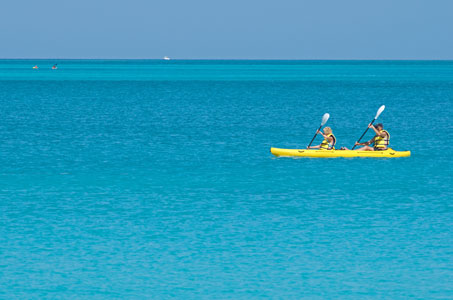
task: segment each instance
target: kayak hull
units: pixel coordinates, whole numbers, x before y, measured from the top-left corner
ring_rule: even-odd
[[[330,150],[296,149],[289,149],[271,148],[271,153],[276,156],[291,157],[315,157],[319,158],[338,157],[382,157],[386,158],[399,157],[409,157],[412,153],[409,151],[396,151],[390,148],[386,150],[380,151],[366,151],[344,150]]]

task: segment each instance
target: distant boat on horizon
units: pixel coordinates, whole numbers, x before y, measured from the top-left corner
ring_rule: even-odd
[[[57,68],[57,64],[56,64],[52,66],[52,70],[56,70]]]
[[[38,66],[36,65],[32,67],[34,68],[32,69],[38,69]]]
[[[171,59],[167,56],[164,56],[163,59],[165,60],[169,60]]]

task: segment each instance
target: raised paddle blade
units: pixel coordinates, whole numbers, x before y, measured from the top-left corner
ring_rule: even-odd
[[[325,124],[328,120],[330,116],[329,113],[325,113],[323,116],[321,124],[321,126],[324,126]]]
[[[375,117],[375,121],[379,116],[385,109],[385,105],[382,105],[378,110],[376,115]]]
[[[310,147],[316,137],[318,131],[321,130],[322,126],[324,126],[324,125],[328,120],[330,116],[328,113],[325,113],[322,118],[322,120],[321,124],[311,141],[307,147],[307,148],[311,148]]]

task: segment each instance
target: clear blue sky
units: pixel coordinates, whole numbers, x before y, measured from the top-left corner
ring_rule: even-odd
[[[453,0],[310,0],[278,0],[272,1],[260,0],[164,0],[160,1],[146,0],[126,0],[122,1],[108,0],[12,0],[3,2],[0,6],[0,58],[160,58],[166,55],[174,58],[267,59],[453,59]]]

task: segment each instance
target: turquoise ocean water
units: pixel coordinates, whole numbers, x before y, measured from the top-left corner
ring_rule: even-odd
[[[280,61],[0,60],[0,299],[435,299],[453,299],[453,148],[453,61]],[[364,158],[342,159],[274,158],[269,151],[269,147],[302,148],[309,143],[325,112],[330,113],[329,125],[337,136],[339,146],[351,147],[383,103],[387,108],[379,119],[391,134],[391,145],[395,150],[412,150],[411,158],[377,159]],[[58,62],[58,70],[49,69]]]

